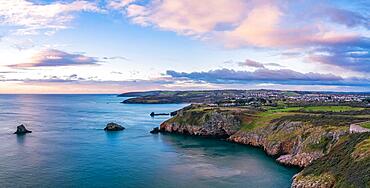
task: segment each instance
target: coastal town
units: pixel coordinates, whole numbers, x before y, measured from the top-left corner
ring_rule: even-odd
[[[207,90],[203,91],[161,91],[141,92],[127,93],[119,95],[119,97],[129,97],[134,94],[136,97],[127,99],[122,103],[145,103],[149,104],[164,103],[192,103],[207,104],[211,106],[244,106],[248,105],[257,107],[260,106],[277,106],[282,103],[290,106],[321,105],[343,105],[366,106],[370,106],[370,93],[347,93],[343,92],[339,93],[331,92],[319,92],[297,91],[266,90],[265,90]]]

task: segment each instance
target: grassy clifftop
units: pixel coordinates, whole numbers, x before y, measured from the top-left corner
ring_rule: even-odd
[[[363,133],[359,134],[355,134],[340,138],[341,140],[332,151],[318,160],[315,161],[296,176],[293,183],[294,187],[304,186],[305,185],[326,184],[326,187],[356,187],[361,188],[370,187],[370,133]]]

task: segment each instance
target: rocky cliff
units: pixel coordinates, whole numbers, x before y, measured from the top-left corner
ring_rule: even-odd
[[[336,146],[333,148],[331,152],[321,158],[316,160],[293,178],[292,188],[316,188],[347,187],[366,188],[370,187],[370,133],[358,133],[343,137],[342,137]]]
[[[290,121],[289,119],[277,121],[272,121],[268,125],[245,130],[241,127],[246,126],[246,122],[260,117],[256,116],[258,112],[247,109],[231,109],[227,110],[218,108],[206,108],[193,105],[180,110],[176,116],[164,122],[160,126],[160,131],[165,132],[202,136],[225,138],[232,142],[260,147],[264,149],[267,154],[277,157],[277,161],[283,164],[304,167],[311,163],[314,160],[329,152],[341,136],[348,134],[348,127],[344,126],[335,126],[327,125],[319,126],[303,121]]]
[[[164,132],[177,133],[198,136],[202,136],[222,138],[227,138],[232,135],[236,133],[241,127],[241,122],[240,115],[241,111],[223,111],[219,109],[205,108],[197,108],[195,104],[191,106],[178,111],[176,116],[164,122],[160,126],[160,131]]]
[[[352,123],[368,121],[368,117],[350,115],[344,115],[320,113],[314,113],[316,114],[287,111],[286,109],[280,110],[246,109],[248,108],[227,108],[207,107],[196,105],[192,105],[178,111],[176,116],[164,122],[160,126],[160,132],[166,132],[184,134],[199,136],[207,136],[225,138],[229,141],[263,148],[267,154],[276,157],[277,162],[287,165],[303,167],[303,171],[293,177],[292,188],[314,188],[319,187],[323,188],[340,187],[370,187],[370,133],[362,133],[350,134],[349,127]]]
[[[327,153],[331,150],[332,146],[336,144],[341,136],[348,134],[347,127],[317,126],[301,122],[280,121],[280,122],[267,126],[258,128],[248,131],[241,130],[231,136],[228,140],[238,143],[261,147],[270,155],[278,157],[276,160],[282,164],[304,167],[310,164],[311,162]]]

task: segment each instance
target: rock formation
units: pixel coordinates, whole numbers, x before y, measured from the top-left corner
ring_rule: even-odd
[[[108,123],[104,129],[106,131],[121,131],[125,129],[124,127],[118,124],[111,122],[112,123]]]
[[[27,130],[25,126],[22,124],[18,126],[17,127],[17,131],[13,133],[16,134],[20,135],[21,134],[32,133],[32,131]]]
[[[160,131],[159,127],[157,127],[153,128],[150,132],[152,134],[158,134]]]

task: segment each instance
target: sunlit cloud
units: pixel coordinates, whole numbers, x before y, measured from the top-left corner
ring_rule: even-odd
[[[126,7],[125,15],[134,23],[144,26],[149,26],[163,30],[173,31],[179,34],[203,40],[220,43],[227,48],[252,48],[281,50],[282,55],[292,57],[292,52],[288,53],[290,49],[295,49],[294,56],[306,56],[308,62],[344,67],[354,71],[369,72],[369,37],[370,17],[368,13],[370,4],[363,1],[354,2],[352,6],[340,6],[332,2],[286,1],[224,0],[205,0],[201,1],[189,0],[180,0],[176,1],[166,0],[150,1],[146,4],[131,2]],[[265,65],[243,61],[242,66],[248,64],[249,67],[261,68]],[[329,53],[326,55],[315,54],[323,51]]]
[[[75,17],[74,13],[83,11],[96,12],[102,12],[102,10],[93,2],[86,1],[82,0],[73,1],[68,3],[57,2],[49,4],[37,4],[30,1],[24,0],[0,0],[0,25],[11,26],[19,26],[16,30],[16,34],[24,35],[35,34],[39,34],[40,30],[45,34],[50,34],[57,30],[68,28],[69,24]]]
[[[272,70],[264,68],[261,68],[254,71],[237,71],[230,69],[219,69],[203,72],[189,72],[191,73],[171,71],[173,70],[166,71],[168,75],[174,78],[184,78],[196,81],[204,81],[209,83],[224,84],[269,84],[292,85],[322,85],[345,86],[357,86],[370,87],[370,79],[364,79],[355,77],[351,78],[345,78],[331,74],[324,74],[309,72],[311,73],[302,73],[287,69]]]
[[[19,64],[9,65],[9,67],[22,69],[23,68],[44,67],[50,67],[69,66],[90,65],[95,65],[99,62],[96,58],[92,57],[90,57],[80,54],[74,54],[54,49],[47,49],[42,51],[41,51],[34,55],[31,59],[29,63],[23,63]]]

